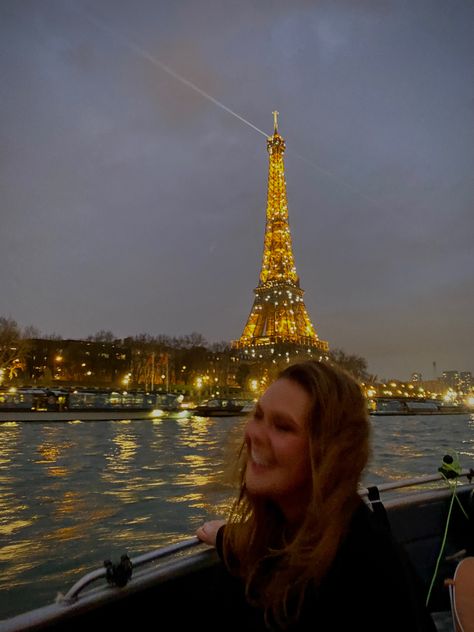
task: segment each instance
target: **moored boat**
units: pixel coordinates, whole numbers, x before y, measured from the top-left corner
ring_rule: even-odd
[[[413,399],[383,397],[370,400],[369,411],[371,415],[381,416],[418,415],[442,415],[465,414],[470,412],[468,408],[463,405],[447,404],[441,400],[429,399]]]
[[[13,389],[0,393],[0,422],[22,421],[67,421],[80,420],[84,421],[142,419],[153,419],[161,417],[173,417],[182,418],[191,414],[181,407],[181,397],[172,393],[160,393],[136,391],[92,390],[83,389],[71,391],[44,389]]]
[[[217,398],[213,398],[204,401],[192,409],[193,414],[204,417],[217,416],[219,417],[230,416],[245,414],[244,412],[245,402],[233,399]]]
[[[221,577],[218,571],[220,563],[214,550],[192,538],[130,560],[124,556],[119,564],[109,564],[87,574],[54,603],[0,622],[0,632],[27,632],[35,630],[74,631],[102,625],[110,629],[133,629],[139,621],[172,621],[173,627],[189,629],[229,629],[233,617],[238,618],[238,613],[222,612],[216,597]],[[443,581],[453,575],[459,560],[473,553],[472,519],[474,486],[473,482],[474,470],[464,470],[458,478],[448,483],[440,474],[379,485],[360,492],[375,511],[380,511],[380,498],[385,507],[392,532],[408,553],[429,595],[428,605],[431,612],[448,614],[450,606],[448,591]],[[368,616],[370,616],[370,595],[368,595]]]

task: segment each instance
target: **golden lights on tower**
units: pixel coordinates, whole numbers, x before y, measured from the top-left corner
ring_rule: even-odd
[[[244,351],[267,347],[271,350],[276,345],[280,345],[305,348],[307,352],[317,351],[327,353],[329,349],[328,343],[319,339],[306,310],[294,260],[288,214],[288,207],[283,157],[286,147],[285,141],[278,131],[278,112],[274,112],[274,133],[267,140],[267,149],[269,156],[269,166],[265,233],[262,266],[253,306],[240,339],[233,342],[233,347]]]

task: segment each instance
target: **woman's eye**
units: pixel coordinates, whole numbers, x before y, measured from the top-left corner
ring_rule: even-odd
[[[276,422],[275,424],[275,428],[280,431],[285,432],[291,432],[293,428],[292,426],[284,422]]]

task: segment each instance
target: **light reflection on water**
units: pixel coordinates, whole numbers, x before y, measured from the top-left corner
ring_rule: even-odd
[[[365,477],[366,481],[380,482],[384,480],[393,480],[436,472],[444,455],[450,449],[456,450],[460,456],[463,467],[471,467],[474,457],[474,415],[453,415],[437,416],[425,415],[427,416],[387,417],[372,417],[372,437],[373,455]]]
[[[64,592],[83,574],[101,566],[104,559],[118,559],[124,551],[134,556],[190,536],[204,519],[226,515],[232,495],[228,469],[241,441],[243,420],[236,418],[193,418],[184,420],[123,421],[48,423],[0,423],[0,619],[52,601],[58,591]],[[373,457],[363,480],[373,483],[436,472],[444,454],[449,448],[459,451],[463,467],[471,467],[474,455],[474,420],[462,415],[437,417],[372,417]]]

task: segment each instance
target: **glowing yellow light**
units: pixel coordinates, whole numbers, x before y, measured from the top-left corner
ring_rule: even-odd
[[[327,343],[319,340],[308,315],[303,300],[293,255],[290,231],[288,221],[288,207],[284,171],[283,154],[285,150],[285,141],[278,133],[268,139],[267,147],[269,155],[268,187],[264,249],[259,282],[254,303],[243,332],[239,340],[233,343],[234,348],[241,348],[247,353],[245,347],[269,345],[270,341],[264,341],[263,338],[277,336],[280,342],[287,342],[310,346],[308,353],[311,353],[313,344],[327,350]],[[286,295],[287,299],[282,301],[279,297]],[[297,316],[292,308],[296,304]]]

